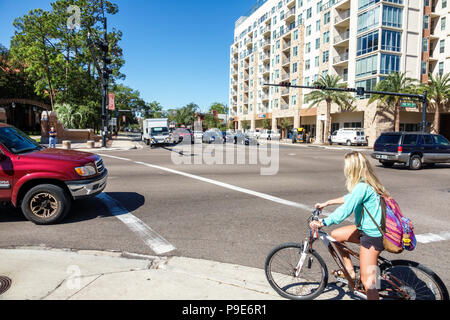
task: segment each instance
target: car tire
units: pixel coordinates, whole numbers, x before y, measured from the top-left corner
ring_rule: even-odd
[[[418,170],[422,169],[422,160],[420,156],[418,155],[414,155],[410,158],[409,167],[412,170]]]
[[[49,184],[43,184],[35,187],[26,192],[21,202],[21,208],[22,212],[27,219],[37,225],[49,225],[54,224],[63,220],[70,210],[71,204],[71,198],[64,189],[58,186]]]
[[[347,146],[352,146],[352,144],[350,140],[349,139],[346,143]]]

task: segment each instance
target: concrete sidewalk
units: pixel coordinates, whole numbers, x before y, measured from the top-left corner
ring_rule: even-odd
[[[0,249],[0,275],[12,279],[11,288],[0,296],[0,300],[278,300],[282,299],[270,286],[266,280],[264,270],[229,264],[179,257],[154,257],[126,253],[48,249],[40,247],[36,248],[22,248]],[[331,285],[319,299],[331,299],[348,300],[352,298],[341,288]]]

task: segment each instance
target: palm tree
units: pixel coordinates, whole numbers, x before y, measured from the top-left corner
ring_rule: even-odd
[[[450,99],[450,73],[445,74],[440,74],[436,76],[430,74],[429,83],[427,84],[421,84],[417,87],[421,94],[425,91],[427,91],[428,103],[435,107],[434,124],[434,133],[439,134],[440,132],[440,117],[441,111],[448,103]]]
[[[310,108],[317,106],[322,102],[326,102],[327,106],[326,117],[325,133],[327,137],[331,134],[331,110],[332,102],[340,106],[341,111],[350,111],[354,109],[352,103],[355,99],[349,92],[321,90],[317,90],[313,91],[305,96],[305,103],[311,103],[309,107]],[[318,80],[314,82],[313,86],[317,86],[331,88],[339,88],[343,89],[347,87],[346,83],[339,82],[343,79],[337,75],[328,75],[328,73],[325,77],[321,76]],[[323,137],[320,137],[319,141],[323,143]]]
[[[381,91],[397,93],[414,93],[416,90],[416,86],[417,80],[407,77],[405,73],[396,73],[396,72],[388,75],[385,79],[381,81],[375,86],[374,91]],[[373,94],[369,100],[368,105],[378,100],[380,105],[384,106],[384,111],[393,108],[394,118],[394,131],[400,131],[400,114],[402,97],[389,95]]]

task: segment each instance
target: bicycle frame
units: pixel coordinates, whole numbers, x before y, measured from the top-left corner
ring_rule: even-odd
[[[342,271],[347,281],[347,283],[352,293],[361,298],[367,300],[367,296],[364,291],[357,288],[361,286],[361,278],[356,283],[347,271],[340,253],[335,248],[335,246],[340,248],[340,250],[349,254],[358,260],[360,259],[360,255],[346,246],[346,245],[339,242],[323,231],[320,230],[316,233],[311,232],[309,239],[305,239],[303,249],[299,263],[296,269],[296,276],[299,276],[308,252],[312,252],[314,242],[319,238],[326,247],[338,266]],[[407,294],[400,286],[396,284],[390,279],[386,278],[385,280],[394,286],[395,290],[400,292],[407,297]],[[385,263],[389,263],[389,260],[379,257],[379,264]],[[398,279],[392,279],[397,281],[401,283]],[[380,298],[385,296],[380,294]]]

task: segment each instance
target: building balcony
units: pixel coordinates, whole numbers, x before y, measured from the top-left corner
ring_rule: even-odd
[[[289,66],[291,61],[291,60],[290,58],[286,58],[282,60],[282,64],[283,68],[285,66]]]
[[[231,61],[231,63],[233,66],[238,65],[238,59],[234,58],[232,58]]]
[[[234,87],[238,85],[238,82],[235,80],[231,80],[231,85]]]
[[[270,35],[271,31],[271,25],[267,25],[263,30],[262,32],[263,36],[265,36]]]
[[[291,47],[291,42],[289,41],[290,42],[286,42],[283,46],[283,51],[286,51],[290,49]]]
[[[271,44],[271,43],[270,39],[265,39],[264,41],[263,39],[262,46],[263,49],[270,48]]]
[[[282,103],[280,106],[281,111],[282,110],[286,110],[289,109],[289,104],[285,103]]]
[[[264,101],[268,101],[269,99],[269,94],[262,94],[261,96],[261,100]]]
[[[261,59],[263,62],[270,61],[270,54],[264,53],[263,52]]]
[[[337,46],[348,46],[349,41],[350,33],[351,32],[347,31],[343,33],[338,35],[339,36],[334,37],[334,45]]]
[[[335,18],[335,27],[345,27],[349,26],[350,22],[350,11],[349,9],[341,12],[338,11],[338,13],[336,17]]]
[[[284,19],[288,24],[294,22],[296,17],[296,12],[295,7],[293,8],[291,8],[285,15]]]
[[[284,73],[286,74],[282,75],[282,81],[285,81],[290,79],[290,73]]]
[[[334,57],[333,61],[333,65],[336,67],[341,66],[345,66],[343,65],[348,64],[349,54],[347,53],[343,53],[345,54],[341,54],[335,57]]]
[[[289,92],[289,88],[283,88],[281,91],[281,95],[284,96],[289,96],[290,90]]]
[[[268,74],[270,74],[270,67],[266,66],[268,67],[263,67],[261,71],[263,75],[264,76]]]
[[[296,1],[297,0],[287,0],[286,3],[286,5],[290,8],[295,5]]]

